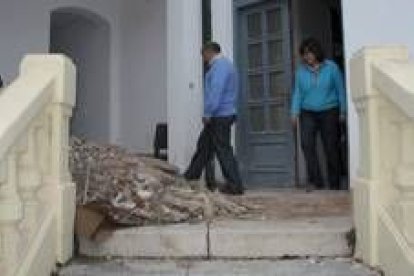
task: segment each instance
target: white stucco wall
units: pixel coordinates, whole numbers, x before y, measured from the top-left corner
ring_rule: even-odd
[[[167,52],[166,21],[166,5],[165,0],[155,0],[147,1],[127,0],[123,6],[122,15],[122,31],[123,41],[122,50],[123,56],[121,74],[122,72],[121,119],[121,140],[122,144],[145,153],[152,148],[156,123],[167,122],[166,56]]]
[[[188,165],[191,157],[194,151],[201,126],[202,106],[202,62],[200,52],[202,39],[201,0],[186,0],[178,1],[167,0],[167,47],[168,60],[167,65],[168,115],[169,131],[169,160],[183,171]]]
[[[166,51],[166,32],[164,0],[121,0],[117,1],[109,0],[2,0],[2,6],[0,10],[0,72],[6,83],[10,83],[17,74],[19,61],[27,53],[48,53],[49,46],[50,11],[62,7],[70,7],[81,8],[97,14],[109,23],[111,34],[110,57],[110,140],[136,150],[148,152],[152,149],[153,129],[157,121],[165,121],[167,110],[165,61]]]
[[[50,23],[50,13],[52,10],[64,7],[71,7],[82,8],[98,15],[107,20],[111,27],[112,32],[110,50],[111,48],[110,59],[111,64],[110,75],[110,88],[111,98],[110,115],[111,139],[116,141],[119,135],[118,123],[119,119],[119,103],[120,83],[119,79],[120,75],[119,69],[120,65],[120,53],[119,47],[121,39],[120,32],[120,5],[121,1],[99,0],[61,0],[57,1],[53,0],[3,0],[0,12],[0,36],[2,37],[0,45],[0,72],[4,77],[6,83],[10,83],[17,75],[19,62],[26,53],[48,53],[49,47]]]
[[[412,0],[396,0],[392,1],[386,0],[366,0],[362,1],[354,0],[343,0],[343,10],[345,38],[345,50],[348,63],[352,54],[362,47],[369,45],[396,44],[403,44],[408,46],[413,54],[414,52],[414,37],[413,33],[414,27],[414,19],[413,15],[414,3]],[[355,176],[357,171],[359,146],[358,131],[358,118],[353,104],[350,102],[349,106],[350,148],[350,162],[351,176]]]
[[[49,18],[44,7],[45,3],[38,4],[45,1],[38,0],[28,1],[18,0],[3,0],[1,4],[0,15],[0,34],[1,38],[0,49],[0,74],[3,76],[5,83],[10,83],[12,79],[16,77],[21,59],[26,52],[45,52],[48,48],[48,43],[49,33],[48,26]]]

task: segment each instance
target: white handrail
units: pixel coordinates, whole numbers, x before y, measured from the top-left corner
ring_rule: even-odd
[[[38,276],[49,275],[56,263],[63,263],[71,259],[73,244],[73,229],[75,206],[75,187],[71,180],[68,166],[69,128],[69,121],[75,101],[75,78],[76,74],[74,66],[66,57],[58,55],[30,55],[23,60],[19,76],[10,86],[3,90],[0,96],[0,244],[0,275],[29,275]]]
[[[373,63],[372,74],[374,88],[379,90],[395,104],[406,114],[414,119],[414,63],[410,63],[390,60],[384,60]]]
[[[403,47],[373,47],[364,49],[355,55],[351,62],[351,87],[353,99],[358,113],[359,123],[360,164],[357,177],[353,179],[354,211],[357,239],[357,257],[374,266],[380,266],[387,275],[409,276],[414,275],[414,222],[412,218],[414,211],[414,62],[410,60],[407,48]]]

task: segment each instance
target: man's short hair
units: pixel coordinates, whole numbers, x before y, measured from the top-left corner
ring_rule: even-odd
[[[205,51],[211,51],[215,53],[221,53],[221,47],[218,43],[214,42],[207,42],[209,43],[205,43],[202,49],[203,53]]]

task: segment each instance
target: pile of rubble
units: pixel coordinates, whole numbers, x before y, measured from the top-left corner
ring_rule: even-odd
[[[214,217],[239,217],[258,207],[244,204],[241,200],[236,201],[217,193],[211,193],[195,183],[190,183],[179,177],[177,168],[165,162],[148,157],[132,153],[118,146],[98,144],[73,137],[71,141],[70,160],[70,167],[74,181],[77,186],[77,200],[78,208],[88,208],[100,214],[113,224],[124,226],[138,226],[200,221],[210,219]]]

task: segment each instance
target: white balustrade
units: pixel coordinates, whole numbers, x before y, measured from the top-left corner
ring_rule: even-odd
[[[0,98],[0,276],[19,275],[41,276],[50,275],[56,263],[65,263],[71,258],[73,249],[73,229],[75,206],[75,187],[71,180],[68,166],[69,134],[69,121],[75,101],[75,67],[65,56],[53,55],[30,55],[23,60],[19,77],[8,87],[2,91]]]
[[[354,56],[351,62],[351,89],[359,117],[360,139],[360,161],[358,175],[354,181],[354,211],[357,236],[357,257],[374,266],[379,266],[389,275],[407,276],[414,275],[414,117],[414,62],[410,60],[408,50],[403,47],[371,47],[362,50]]]

